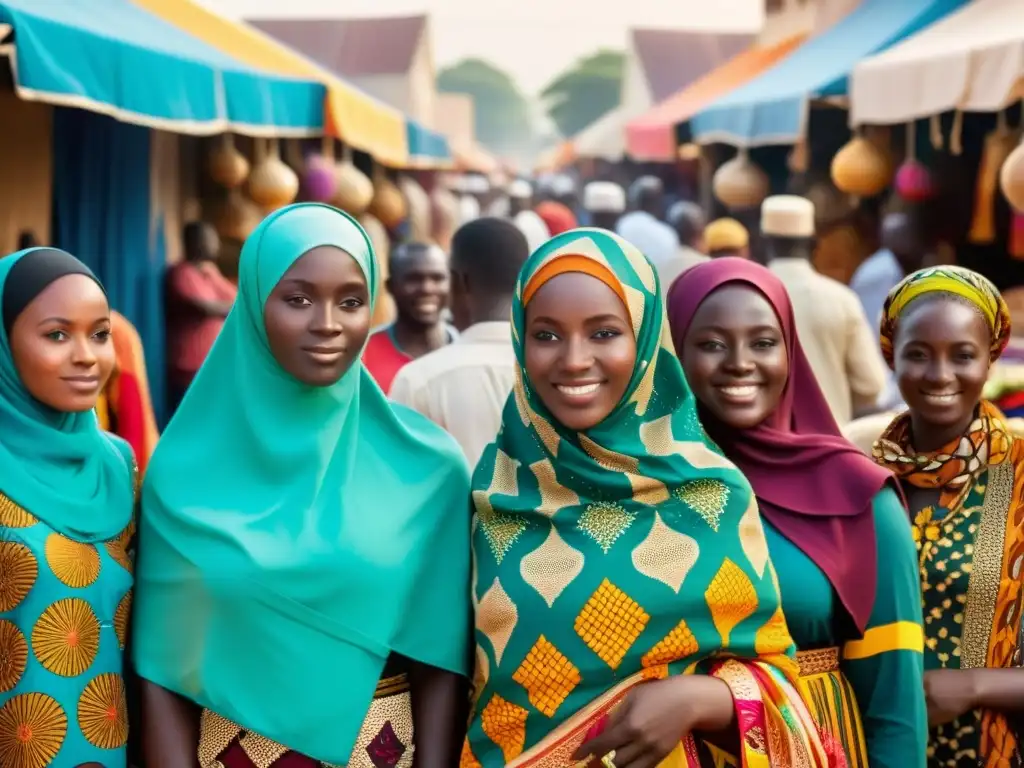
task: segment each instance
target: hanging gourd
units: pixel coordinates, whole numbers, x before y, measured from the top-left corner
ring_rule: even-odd
[[[389,324],[394,320],[396,312],[394,302],[390,294],[382,289],[389,275],[388,271],[390,250],[390,242],[388,234],[382,223],[369,213],[364,213],[357,217],[373,245],[379,276],[377,299],[373,309],[371,320],[371,327],[377,327]]]
[[[394,230],[400,226],[407,213],[405,201],[399,189],[385,174],[382,166],[376,165],[374,169],[373,194],[368,210],[373,215],[389,230]]]
[[[248,187],[250,198],[267,213],[274,211],[293,202],[298,194],[299,180],[297,176],[280,158],[277,140],[270,140],[269,151],[263,152],[249,176]],[[261,145],[257,140],[256,147]]]
[[[916,124],[912,121],[907,125],[906,146],[906,158],[897,171],[894,182],[894,188],[898,196],[907,202],[918,203],[932,199],[936,194],[936,187],[931,172],[916,157]]]
[[[415,242],[429,242],[431,238],[431,212],[429,196],[420,184],[409,175],[404,174],[400,177],[398,185],[406,205],[410,227],[409,237]]]
[[[373,185],[369,178],[354,165],[351,158],[351,149],[345,145],[341,161],[337,165],[335,170],[336,180],[336,191],[331,203],[353,216],[357,216],[366,211],[373,197]]]
[[[262,221],[262,215],[258,207],[251,201],[245,198],[238,189],[232,189],[224,200],[216,207],[212,221],[215,229],[222,238],[243,243]]]
[[[1024,214],[1024,138],[1013,151],[1004,162],[1000,171],[1000,188],[1012,208],[1018,213]]]
[[[332,201],[337,191],[338,184],[333,139],[325,136],[323,140],[322,150],[320,154],[311,154],[306,158],[302,175],[301,187],[304,198],[309,201],[327,203]]]
[[[807,172],[809,165],[809,153],[807,141],[802,138],[793,148],[787,156],[787,168],[791,173],[799,175]]]
[[[430,194],[431,212],[431,233],[433,241],[446,251],[450,250],[451,240],[459,224],[459,200],[444,184],[436,184]]]
[[[225,133],[215,144],[207,157],[207,168],[210,178],[220,186],[226,189],[234,189],[239,187],[244,183],[250,172],[250,165],[248,161],[235,145],[233,136]]]
[[[836,188],[845,194],[863,198],[873,197],[883,192],[892,180],[892,165],[886,153],[866,137],[858,134],[835,154],[831,164],[831,178]]]
[[[715,196],[724,204],[730,208],[736,209],[753,208],[759,206],[769,192],[770,182],[764,171],[750,160],[746,149],[741,149],[736,157],[722,164],[715,173],[712,180],[712,186]]]

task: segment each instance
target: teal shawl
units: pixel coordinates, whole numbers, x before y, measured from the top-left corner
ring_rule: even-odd
[[[78,542],[91,543],[106,541],[120,534],[130,522],[134,504],[132,469],[121,441],[100,429],[95,412],[69,413],[58,412],[36,400],[25,388],[15,367],[6,331],[0,322],[0,492],[63,535]],[[11,269],[18,261],[44,249],[27,249],[0,259],[0,298]]]
[[[330,206],[300,203],[271,214],[246,241],[240,259],[238,298],[219,336],[153,454],[143,487],[134,622],[134,660],[141,677],[182,695],[245,728],[316,760],[346,764],[388,655],[396,653],[425,664],[463,674],[468,673],[469,557],[468,473],[458,445],[438,427],[412,411],[389,403],[360,362],[335,384],[324,388],[304,385],[281,369],[269,350],[262,311],[272,289],[303,254],[318,246],[335,246],[359,262],[374,300],[378,272],[370,240],[355,220]]]
[[[697,418],[696,404],[673,348],[656,273],[645,257],[627,241],[600,229],[576,229],[553,238],[530,257],[520,274],[512,309],[513,340],[519,371],[497,440],[485,450],[472,479],[476,515],[472,543],[475,564],[473,594],[476,605],[476,707],[462,764],[475,767],[571,765],[568,759],[591,724],[582,712],[630,681],[679,673],[723,654],[768,660],[792,672],[793,644],[786,629],[756,501],[748,481],[706,436]],[[556,421],[538,396],[525,370],[526,312],[522,297],[533,275],[562,256],[584,257],[608,269],[622,288],[636,343],[637,359],[626,393],[606,419],[586,432],[574,432]],[[544,739],[580,724],[575,742],[566,741],[542,760]]]

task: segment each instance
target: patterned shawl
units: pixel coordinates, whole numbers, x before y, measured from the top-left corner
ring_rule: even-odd
[[[655,271],[638,249],[603,229],[575,229],[554,238],[532,255],[520,274],[512,314],[514,343],[519,366],[514,392],[505,407],[502,430],[479,462],[473,479],[476,634],[475,708],[461,768],[568,768],[574,751],[636,683],[692,671],[715,673],[734,688],[746,765],[824,765],[829,763],[808,713],[791,686],[793,645],[781,611],[778,590],[754,496],[748,482],[706,437],[697,419],[695,402],[674,352]],[[564,256],[583,257],[605,267],[621,285],[636,339],[637,357],[632,379],[620,403],[602,423],[582,434],[556,423],[527,380],[524,366],[525,286],[545,265]],[[698,765],[693,739],[687,739],[674,765]],[[754,662],[714,659],[723,654]]]

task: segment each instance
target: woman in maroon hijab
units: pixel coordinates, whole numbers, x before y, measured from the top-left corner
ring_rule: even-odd
[[[668,295],[668,312],[674,344],[696,398],[706,432],[747,476],[759,501],[787,622],[798,647],[804,693],[822,729],[843,744],[850,768],[909,768],[926,765],[927,721],[923,687],[923,641],[917,559],[907,514],[892,477],[842,437],[797,338],[791,303],[781,281],[768,269],[749,260],[727,257],[700,264],[674,283]]]

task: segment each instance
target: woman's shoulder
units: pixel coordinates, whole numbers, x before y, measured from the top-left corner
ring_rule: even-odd
[[[444,429],[419,412],[402,404],[390,401],[388,402],[396,418],[423,451],[432,453],[443,468],[449,469],[455,474],[465,477],[468,483],[469,469],[463,450],[455,439]]]
[[[906,542],[912,546],[912,539],[910,535],[910,517],[903,498],[897,491],[892,483],[888,483],[873,497],[872,506],[877,541],[880,549],[884,549],[894,541],[904,538]]]
[[[134,450],[129,442],[117,435],[110,432],[104,432],[104,436],[108,441],[118,452],[125,464],[126,470],[133,485],[137,484],[138,476],[138,465]]]

